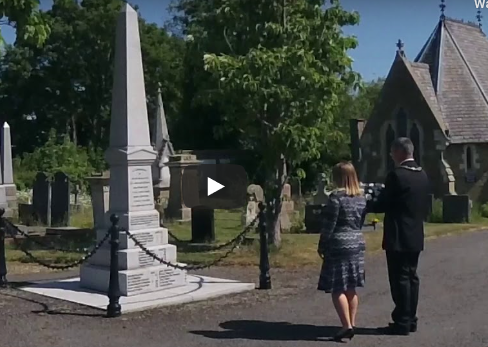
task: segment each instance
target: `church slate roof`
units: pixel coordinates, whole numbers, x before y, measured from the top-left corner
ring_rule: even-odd
[[[488,65],[484,62],[488,54],[488,39],[477,25],[443,17],[439,22],[434,31],[415,60],[410,66],[418,77],[417,83],[422,90],[434,113],[440,109],[440,113],[445,125],[449,129],[450,143],[477,143],[488,142]],[[432,92],[436,97],[438,105],[434,102]],[[429,76],[425,70],[428,66]]]

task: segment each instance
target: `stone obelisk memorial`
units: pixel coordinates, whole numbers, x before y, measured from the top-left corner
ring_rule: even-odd
[[[109,149],[105,152],[105,157],[110,167],[110,188],[109,209],[105,217],[105,228],[97,230],[97,240],[103,239],[110,225],[109,216],[116,213],[120,218],[119,226],[128,231],[139,241],[154,253],[172,263],[176,263],[176,246],[168,244],[168,231],[160,226],[160,218],[154,203],[152,170],[157,154],[151,145],[139,31],[138,13],[126,3],[120,14],[117,23],[113,90]],[[125,232],[120,232],[119,281],[122,295],[129,296],[157,291],[187,284],[186,272],[163,265],[146,254],[130,240]],[[108,243],[80,270],[80,285],[85,288],[106,292],[109,284],[110,249]]]

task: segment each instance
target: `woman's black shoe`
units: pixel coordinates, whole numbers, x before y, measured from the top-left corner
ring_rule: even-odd
[[[336,335],[334,336],[333,340],[337,342],[341,342],[343,339],[347,339],[351,340],[354,336],[355,334],[354,329],[350,328],[351,329],[342,330]]]

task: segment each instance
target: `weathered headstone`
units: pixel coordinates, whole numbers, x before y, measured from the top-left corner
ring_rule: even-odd
[[[191,222],[192,242],[197,243],[204,243],[211,242],[215,241],[214,213],[213,209],[202,206],[198,207],[191,208],[192,213],[191,218]]]
[[[187,184],[195,183],[195,187],[185,187],[182,182],[184,171],[188,168],[186,175],[198,175],[197,165],[201,162],[197,160],[195,155],[187,154],[178,154],[170,157],[170,160],[167,164],[170,170],[171,183],[170,184],[170,190],[168,204],[165,214],[169,218],[181,221],[191,221],[191,209],[186,206],[183,200],[183,189],[187,189],[194,192],[198,195],[198,191],[200,184],[198,187],[198,180],[188,179]]]
[[[110,145],[104,156],[110,167],[110,185],[109,210],[106,216],[106,228],[97,231],[97,239],[101,240],[105,236],[110,224],[109,219],[111,214],[117,214],[120,218],[119,226],[128,231],[143,245],[166,261],[176,263],[176,246],[168,244],[168,229],[160,227],[159,214],[154,205],[152,167],[157,155],[150,142],[147,108],[137,12],[130,5],[125,4],[118,18],[115,49],[115,59],[110,136]],[[139,248],[125,231],[121,231],[120,236],[119,267],[120,265],[119,279],[121,294],[127,296],[157,291],[173,287],[186,285],[186,272],[161,264]],[[82,287],[104,292],[108,289],[110,273],[110,246],[106,244],[90,259],[89,264],[82,266],[80,273]]]
[[[57,172],[54,176],[53,182],[51,186],[51,226],[68,226],[70,218],[70,206],[71,208],[70,199],[70,182],[69,178],[65,173],[61,172]]]
[[[327,203],[329,198],[325,191],[326,187],[328,183],[326,176],[323,172],[319,177],[317,187],[317,192],[315,193],[313,197],[313,201],[314,205],[320,205],[325,204]]]
[[[305,225],[307,233],[320,233],[320,229],[323,217],[326,207],[326,205],[305,205]]]
[[[283,188],[282,197],[282,206],[280,216],[281,230],[290,230],[292,226],[292,220],[294,216],[294,202],[291,198],[291,188],[290,184],[285,184]]]
[[[248,202],[242,220],[244,226],[250,225],[256,218],[259,212],[259,203],[264,201],[264,195],[263,190],[260,185],[250,184],[247,189],[247,196]]]
[[[3,126],[2,132],[1,143],[1,154],[2,184],[5,189],[6,197],[7,202],[9,210],[17,209],[17,191],[16,186],[14,183],[11,140],[10,126],[5,122]]]
[[[50,187],[50,183],[47,176],[42,172],[37,173],[33,187],[33,205],[34,219],[44,225],[48,225],[48,220],[50,220],[51,192]]]
[[[445,195],[443,199],[443,223],[467,223],[470,221],[471,209],[471,202],[468,195]]]
[[[110,172],[106,172],[99,176],[95,176],[86,178],[90,185],[90,192],[93,212],[94,226],[95,229],[101,229],[105,228],[105,216],[108,210],[109,206],[109,196],[110,188],[109,186]]]
[[[317,181],[317,191],[313,197],[313,204],[307,205],[305,208],[305,225],[307,233],[319,233],[324,210],[328,201],[328,196],[326,193],[325,189],[328,182],[327,181],[326,174],[322,173]]]

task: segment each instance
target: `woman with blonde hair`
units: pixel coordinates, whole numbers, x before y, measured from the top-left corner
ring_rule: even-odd
[[[354,335],[355,319],[358,306],[358,297],[355,288],[364,286],[365,278],[364,263],[365,243],[361,230],[366,208],[366,200],[360,187],[354,166],[348,162],[341,162],[333,167],[332,174],[333,181],[337,188],[331,194],[323,217],[318,252],[323,260],[319,282],[318,289],[332,294],[332,301],[342,324],[342,328],[333,339],[340,342],[345,338],[352,339]]]

